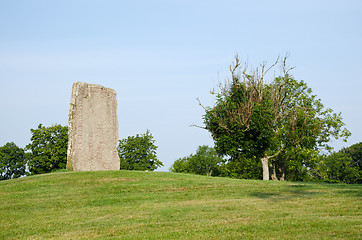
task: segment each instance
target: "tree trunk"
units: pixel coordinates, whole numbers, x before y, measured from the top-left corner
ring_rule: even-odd
[[[268,163],[269,157],[265,157],[261,159],[263,172],[263,180],[269,180],[269,168]]]
[[[283,168],[284,169],[279,168],[279,169],[281,173],[281,175],[280,180],[283,181],[285,180],[285,169]]]
[[[269,172],[269,166],[268,162],[270,158],[273,158],[279,154],[283,149],[278,150],[275,154],[268,156],[265,157],[261,159],[263,172],[263,180],[268,180],[270,179]],[[275,165],[274,167],[273,176],[275,173],[275,180],[277,180],[276,176]]]
[[[275,165],[276,164],[272,163],[272,171],[271,178],[273,181],[277,181],[278,180],[276,174],[276,170]]]

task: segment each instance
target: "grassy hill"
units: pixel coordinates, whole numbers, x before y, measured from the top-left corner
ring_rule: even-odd
[[[0,182],[0,239],[212,239],[361,239],[362,219],[362,189],[360,185],[323,184],[245,180],[156,172],[116,171],[102,171],[98,172],[64,172],[34,176]]]

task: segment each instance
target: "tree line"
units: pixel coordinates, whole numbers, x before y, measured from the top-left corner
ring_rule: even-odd
[[[47,127],[39,124],[37,129],[31,129],[31,141],[24,149],[19,147],[13,142],[7,143],[0,148],[0,180],[18,178],[22,176],[47,173],[53,172],[62,169],[66,168],[67,159],[68,137],[68,127],[57,124]],[[120,140],[117,148],[120,159],[120,169],[135,170],[146,170],[153,171],[164,164],[157,158],[156,152],[157,147],[151,133],[148,129],[145,134],[139,134]]]
[[[32,134],[31,141],[24,149],[19,147],[14,143],[8,143],[0,148],[0,180],[12,179],[23,176],[53,172],[62,169],[66,169],[66,163],[68,139],[68,126],[55,125],[47,127],[40,124],[37,129],[31,129]],[[294,161],[301,164],[298,166],[292,166],[295,170],[293,175],[289,175],[285,180],[296,181],[321,181],[333,183],[341,182],[346,183],[362,183],[362,142],[327,155],[319,154],[310,159],[304,159],[303,157],[309,158],[310,154],[304,155],[301,153],[295,155]],[[212,176],[253,179],[262,179],[262,168],[258,161],[254,158],[244,158],[237,161],[224,158],[217,152],[215,148],[204,145],[197,148],[196,153],[176,160],[170,169],[171,172],[180,173],[188,173]],[[157,147],[151,133],[148,129],[146,133],[128,137],[119,141],[117,148],[120,158],[120,169],[131,170],[147,170],[152,171],[163,165],[161,161],[157,159]],[[306,161],[314,164],[302,164]]]
[[[294,170],[293,174],[288,176],[283,180],[294,181],[315,181],[333,183],[337,183],[362,184],[362,141],[349,147],[341,149],[340,151],[327,154],[316,155],[313,159],[305,160],[300,160],[300,166],[293,166]],[[176,160],[171,167],[169,171],[176,173],[187,173],[211,176],[236,178],[247,179],[262,179],[263,176],[261,164],[253,158],[248,159],[246,158],[239,161],[224,159],[218,154],[215,148],[203,145],[198,147],[196,153]],[[313,164],[305,165],[301,164],[305,161],[313,162]],[[295,157],[297,158],[303,156],[302,154]],[[310,157],[309,154],[304,157]],[[293,161],[297,162],[298,158]]]

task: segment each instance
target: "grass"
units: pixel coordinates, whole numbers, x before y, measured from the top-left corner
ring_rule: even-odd
[[[362,220],[361,215],[362,189],[360,185],[282,182],[231,179],[182,174],[155,172],[117,171],[100,171],[98,172],[62,172],[34,176],[0,182],[0,239],[361,239]]]

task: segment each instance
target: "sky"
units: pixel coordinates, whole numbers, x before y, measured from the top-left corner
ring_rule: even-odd
[[[213,146],[213,140],[207,131],[190,125],[203,125],[203,110],[198,104],[197,97],[206,106],[213,106],[216,100],[209,92],[230,77],[229,67],[233,62],[235,54],[255,68],[264,61],[271,64],[277,57],[290,53],[288,63],[296,68],[291,72],[296,80],[304,80],[326,107],[342,113],[343,120],[352,134],[347,143],[335,139],[331,144],[337,150],[362,141],[362,76],[362,0],[305,0],[301,1],[267,0],[243,1],[224,0],[220,1],[188,0],[125,1],[115,0],[0,0],[0,147],[11,141],[23,148],[30,142],[30,129],[35,129],[41,123],[46,126],[56,124],[67,125],[72,84],[76,81],[98,84],[115,89],[117,93],[119,132],[120,139],[144,133],[149,129],[158,145],[157,155],[164,165],[159,171],[168,171],[174,161],[195,152],[198,146],[205,145]]]

